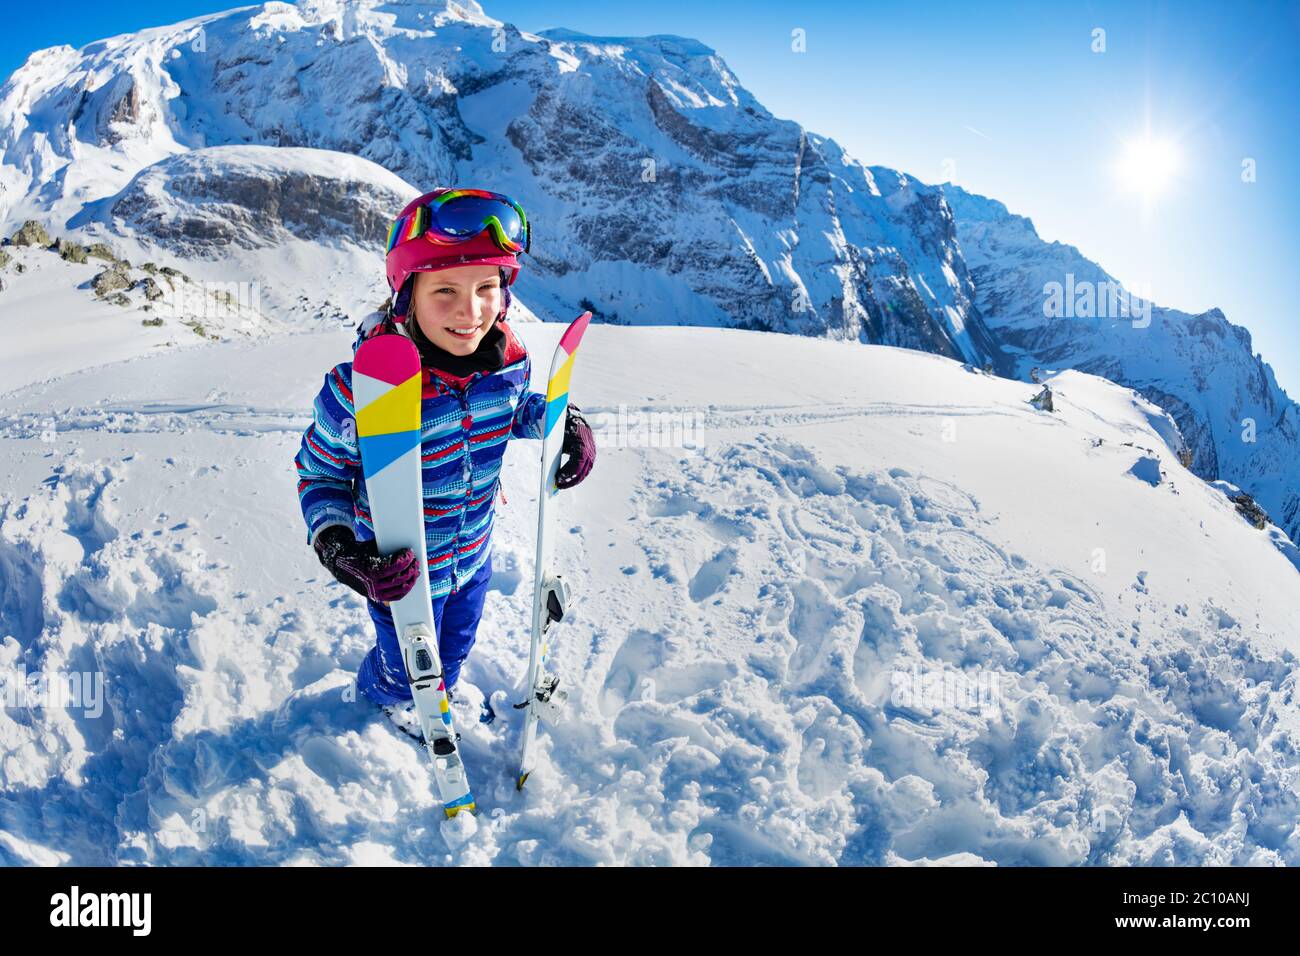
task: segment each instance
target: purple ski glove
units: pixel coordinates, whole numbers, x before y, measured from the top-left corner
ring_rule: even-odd
[[[570,404],[567,411],[564,435],[561,453],[568,456],[557,470],[556,481],[557,488],[564,489],[577,485],[589,474],[596,457],[596,445],[592,431],[577,406]]]
[[[386,604],[398,600],[408,593],[419,578],[420,570],[419,564],[412,550],[408,548],[389,555],[380,555],[374,539],[358,543],[351,529],[341,525],[333,525],[326,528],[316,537],[315,550],[323,566],[341,583],[374,602]]]

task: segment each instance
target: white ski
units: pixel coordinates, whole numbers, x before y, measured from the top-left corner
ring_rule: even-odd
[[[411,592],[390,606],[426,748],[431,757],[438,792],[448,818],[475,806],[458,748],[445,686],[432,610],[425,539],[421,463],[421,363],[415,343],[400,334],[382,334],[364,341],[355,352],[352,381],[357,434],[377,547],[384,554],[410,547],[418,559],[422,572]]]
[[[561,337],[553,356],[546,392],[546,409],[541,461],[533,614],[529,663],[526,680],[527,698],[515,708],[525,710],[522,751],[516,789],[522,790],[535,764],[537,724],[539,719],[553,719],[563,707],[565,692],[557,688],[557,679],[545,672],[550,624],[562,619],[569,600],[568,584],[552,568],[554,512],[552,500],[557,491],[555,480],[560,461],[565,419],[568,406],[569,382],[575,356],[591,317],[591,312],[585,312],[571,323]]]

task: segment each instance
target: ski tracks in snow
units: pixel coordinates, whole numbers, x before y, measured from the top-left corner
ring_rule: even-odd
[[[686,455],[646,454],[634,538],[644,557],[623,570],[652,577],[656,597],[632,614],[598,594],[581,610],[577,637],[567,624],[558,656],[579,675],[584,731],[551,730],[553,773],[587,794],[570,813],[575,828],[601,823],[589,842],[607,862],[817,863],[870,864],[930,861],[1065,865],[1296,863],[1300,850],[1289,836],[1296,813],[1295,661],[1254,651],[1237,624],[1209,605],[1166,623],[1163,638],[1138,644],[1086,582],[1008,553],[981,532],[988,522],[977,501],[954,485],[900,469],[866,473],[822,465],[808,447],[765,432],[753,440]],[[540,857],[562,863],[562,847]]]
[[[18,439],[38,438],[57,423],[59,432],[144,433],[172,432],[184,434],[198,428],[220,434],[243,436],[274,432],[301,434],[304,427],[302,409],[279,408],[215,401],[201,402],[104,402],[94,405],[62,409],[57,415],[28,411],[0,417],[0,437]]]
[[[555,630],[554,660],[572,695],[570,721],[541,731],[542,764],[522,795],[510,783],[519,737],[511,690],[526,661],[534,512],[519,488],[533,458],[517,452],[494,549],[494,585],[457,715],[481,815],[441,822],[423,755],[350,694],[355,669],[374,637],[362,604],[322,576],[261,603],[234,583],[250,580],[202,551],[199,518],[120,511],[123,482],[171,474],[136,461],[59,455],[36,492],[0,502],[1,663],[8,673],[102,674],[103,716],[64,707],[5,706],[0,722],[0,862],[155,863],[858,864],[936,862],[1019,864],[1297,863],[1295,661],[1253,649],[1238,622],[1206,602],[1142,632],[1078,576],[1034,564],[998,545],[982,504],[955,484],[899,469],[864,472],[826,464],[796,437],[800,427],[865,414],[915,414],[918,407],[731,409],[711,407],[710,421],[756,435],[694,451],[646,449],[603,455],[599,484],[579,490],[561,518],[560,560],[578,586],[574,614]],[[182,478],[194,503],[263,483],[262,467],[284,467],[302,418],[210,399],[203,403],[87,410],[94,431],[214,431],[237,452]],[[292,503],[246,499],[240,554],[282,555],[277,524],[263,541],[264,510]],[[473,722],[474,681],[492,696],[499,718],[492,726]],[[9,438],[35,438],[40,419],[0,422]]]

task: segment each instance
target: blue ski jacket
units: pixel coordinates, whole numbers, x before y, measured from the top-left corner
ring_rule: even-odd
[[[490,553],[494,508],[503,456],[509,438],[542,438],[546,396],[528,390],[532,366],[526,349],[504,320],[498,320],[506,336],[505,363],[496,372],[476,372],[461,379],[425,367],[423,371],[421,451],[425,532],[431,590],[434,598],[454,592],[483,566]],[[354,416],[351,361],[332,367],[314,401],[313,420],[306,430],[294,460],[298,481],[298,495],[310,545],[324,528],[337,524],[351,527],[358,540],[374,539],[364,479],[361,470]],[[354,350],[367,335],[379,330],[362,325]]]

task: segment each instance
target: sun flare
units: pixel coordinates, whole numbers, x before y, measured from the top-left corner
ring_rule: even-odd
[[[1182,168],[1181,156],[1176,145],[1166,140],[1145,137],[1129,141],[1124,147],[1116,168],[1117,177],[1125,188],[1151,198],[1165,191],[1177,176]]]

